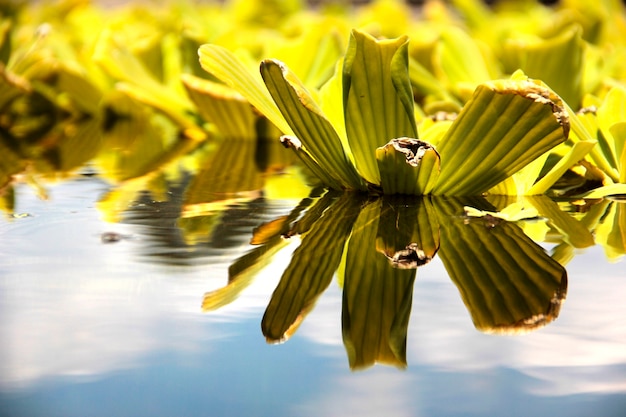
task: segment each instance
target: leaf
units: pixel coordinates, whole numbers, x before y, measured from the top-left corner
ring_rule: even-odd
[[[300,77],[304,85],[314,88],[319,88],[332,76],[335,64],[342,54],[344,47],[343,42],[336,28],[329,26],[324,22],[317,22],[308,20],[306,30],[295,39],[291,39],[282,37],[277,40],[277,45],[273,45],[266,54],[281,61],[296,74]]]
[[[362,182],[352,163],[344,151],[340,137],[326,118],[317,104],[297,77],[279,61],[271,60],[264,60],[261,65],[261,74],[272,97],[298,139],[300,140],[304,148],[326,174],[332,177],[345,189],[364,189]]]
[[[574,26],[551,39],[536,39],[532,40],[512,39],[505,43],[504,50],[505,56],[504,61],[508,63],[508,70],[513,71],[520,69],[530,77],[542,80],[567,103],[574,108],[579,108],[582,97],[582,86],[584,43],[582,39],[582,31],[578,26]]]
[[[517,202],[509,205],[500,211],[496,212],[486,211],[467,206],[463,208],[466,216],[475,218],[484,217],[496,218],[512,222],[514,222],[525,219],[533,219],[538,217],[538,211],[534,208],[525,207],[522,203]]]
[[[546,196],[531,196],[526,200],[535,207],[540,216],[548,219],[548,224],[556,229],[562,234],[564,241],[576,248],[581,249],[595,245],[593,236],[589,230],[583,224],[566,213],[560,210],[558,204]]]
[[[477,43],[470,35],[461,29],[453,26],[449,26],[441,33],[439,42],[435,50],[434,60],[435,74],[438,78],[446,81],[449,89],[459,96],[463,97],[465,91],[473,91],[478,84],[485,82],[493,78],[489,70],[486,60]]]
[[[431,96],[443,101],[447,101],[461,107],[460,102],[452,95],[448,91],[444,86],[440,79],[436,77],[415,59],[409,56],[409,72],[412,85],[416,93],[420,93],[425,96]]]
[[[597,243],[601,245],[604,249],[608,259],[615,262],[626,254],[626,203],[622,202],[611,202],[602,221],[596,229]]]
[[[186,74],[182,74],[182,81],[190,98],[194,103],[203,119],[215,125],[219,133],[226,138],[239,140],[244,139],[252,140],[256,138],[255,125],[257,118],[249,102],[238,93],[224,85],[199,78]]]
[[[175,115],[174,121],[186,120],[185,113],[191,111],[193,107],[188,99],[163,85],[157,79],[131,51],[127,45],[122,45],[121,40],[116,38],[111,27],[102,31],[94,52],[93,59],[112,77],[117,80],[122,81],[127,85],[126,89],[134,96],[142,101],[166,112],[171,115]]]
[[[621,122],[611,125],[610,132],[615,142],[616,155],[618,168],[620,177],[619,178],[619,183],[626,183],[626,122]]]
[[[375,154],[377,148],[383,146],[391,139],[405,137],[418,138],[413,109],[413,98],[408,71],[408,41],[405,36],[394,40],[377,40],[365,33],[353,29],[344,63],[343,75],[344,105],[347,137],[358,171],[365,180],[376,185],[380,184],[380,176]]]
[[[335,190],[343,190],[344,186],[336,176],[320,167],[318,163],[302,145],[301,141],[296,136],[282,135],[280,141],[285,148],[292,149],[304,166],[306,168],[313,174],[317,181],[320,181],[322,186]],[[317,182],[315,185],[319,185]]]
[[[625,149],[626,135],[626,88],[622,87],[613,87],[607,94],[602,104],[597,111],[597,117],[598,125],[607,143],[612,159],[619,174],[618,182],[626,183],[626,153]]]
[[[236,260],[229,268],[228,284],[225,286],[213,291],[205,293],[202,302],[202,311],[204,312],[217,310],[235,301],[240,295],[254,280],[259,271],[271,263],[272,258],[282,249],[288,244],[288,240],[282,240],[279,236],[272,239],[262,246],[254,249]]]
[[[434,187],[439,176],[440,166],[439,154],[431,145],[418,139],[404,138],[398,138],[391,141],[386,145],[376,149],[376,156],[381,179],[381,186],[384,194],[388,195],[395,194],[422,195],[430,193]]]
[[[551,152],[552,151],[548,151],[503,181],[499,183],[488,191],[487,194],[492,195],[508,195],[513,196],[524,195],[528,195],[529,190],[536,181],[540,174],[542,169],[546,163]]]
[[[568,153],[559,160],[542,178],[529,188],[525,195],[536,195],[543,194],[559,180],[564,175],[566,171],[584,158],[596,145],[596,143],[591,141],[580,141],[575,143]]]
[[[12,45],[11,46],[12,34],[12,21],[4,17],[0,23],[0,63],[6,64],[8,62],[11,55]]]
[[[202,68],[208,72],[240,94],[253,105],[256,109],[268,119],[283,133],[289,135],[293,134],[293,132],[273,100],[270,94],[264,84],[260,74],[248,70],[239,58],[225,48],[217,45],[206,44],[201,46],[198,51]]]
[[[603,136],[597,134],[597,128],[591,125],[585,114],[576,114],[565,102],[565,108],[569,116],[572,135],[569,137],[575,142],[579,141],[590,142],[598,142],[599,146],[593,147],[589,152],[588,156],[599,169],[613,181],[619,181],[619,174],[615,166],[613,155],[611,150],[607,150],[607,147],[610,146]]]
[[[486,191],[525,166],[552,148],[566,140],[569,130],[568,116],[560,99],[549,90],[529,80],[509,80],[484,83],[477,88],[472,99],[467,103],[439,144],[438,149],[441,159],[441,173],[433,193],[441,195],[476,195]]]
[[[330,283],[340,261],[344,248],[345,243],[351,231],[358,212],[360,200],[344,195],[327,209],[317,220],[303,237],[301,244],[294,252],[291,262],[283,274],[279,283],[273,294],[262,319],[261,328],[268,342],[283,342],[292,335],[313,307],[317,299]]]
[[[479,203],[465,200],[435,198],[434,202],[440,216],[441,234],[441,245],[438,253],[450,277],[457,287],[477,329],[489,333],[522,333],[534,330],[547,324],[557,317],[567,289],[567,272],[561,265],[548,256],[542,248],[529,239],[517,225],[506,221],[493,224],[482,221],[467,221],[454,217],[460,206]]]
[[[435,121],[430,118],[424,118],[419,126],[420,138],[421,140],[430,144],[436,148],[438,147],[441,140],[449,129],[453,121],[449,120]]]
[[[103,93],[98,86],[89,79],[87,74],[81,73],[68,67],[61,65],[58,69],[56,75],[56,87],[59,91],[68,95],[80,111],[96,116],[100,109],[100,103],[103,97]]]
[[[376,240],[376,250],[385,255],[393,267],[404,269],[414,269],[431,261],[439,249],[439,224],[433,204],[429,196],[418,198],[403,196],[382,196],[382,205]]]
[[[228,200],[244,196],[249,197],[251,192],[262,190],[264,180],[255,162],[256,144],[248,141],[239,141],[229,140],[221,143],[217,150],[209,154],[207,160],[201,163],[201,168],[194,177],[186,189],[183,204],[183,213],[202,212],[202,207],[208,207],[212,202]]]
[[[354,165],[354,160],[347,138],[345,124],[345,120],[343,104],[343,81],[342,76],[343,58],[336,63],[335,72],[333,75],[321,88],[319,92],[320,108],[325,116],[334,128],[341,141],[345,153]]]
[[[347,247],[342,308],[342,331],[344,344],[346,348],[351,369],[363,369],[378,362],[402,368],[406,367],[406,345],[416,269],[408,269],[394,268],[383,254],[376,251],[376,242],[379,229],[379,219],[382,200],[376,200],[364,207],[359,216]]]

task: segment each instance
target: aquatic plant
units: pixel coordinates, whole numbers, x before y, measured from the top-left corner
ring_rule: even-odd
[[[296,152],[306,166],[331,188],[357,190],[386,194],[434,194],[465,195],[486,192],[568,138],[569,118],[561,99],[546,86],[517,73],[509,79],[489,82],[479,85],[458,116],[440,136],[433,136],[430,143],[418,137],[408,60],[408,39],[378,40],[360,30],[353,30],[343,64],[332,78],[320,91],[319,105],[312,94],[289,68],[277,60],[264,60],[261,64],[261,74],[265,87],[246,70],[230,52],[220,46],[206,45],[200,48],[200,60],[203,68],[237,90],[283,132],[282,142]]]
[[[110,9],[89,2],[69,0],[56,4],[9,4],[0,6],[0,121],[3,132],[0,147],[6,157],[0,169],[0,188],[25,171],[69,174],[91,160],[107,172],[127,171],[125,175],[111,174],[108,179],[114,182],[140,177],[209,141],[273,138],[276,128],[285,135],[284,144],[303,145],[296,152],[311,173],[330,188],[369,191],[375,193],[442,194],[540,194],[548,192],[593,197],[624,193],[623,119],[624,59],[626,34],[622,2],[615,0],[595,1],[567,0],[549,8],[534,1],[500,2],[489,8],[480,0],[428,1],[417,12],[401,1],[380,0],[358,7],[338,6],[310,9],[302,2],[233,1],[214,3],[171,2],[160,5],[131,4]],[[476,122],[470,112],[490,100],[495,113],[529,122],[533,119],[520,110],[527,83],[547,95],[571,125],[571,134],[558,144],[545,142],[542,155],[524,155],[521,149],[510,150],[505,139],[501,151],[514,158],[495,167],[496,154],[475,146],[471,157],[465,158],[466,133],[489,134],[468,128]],[[358,61],[360,55],[371,61],[380,42],[380,62],[390,66],[370,82]],[[380,112],[374,95],[357,111],[358,96],[364,90],[394,102],[392,111]],[[454,157],[473,162],[484,159],[480,169],[464,163],[465,170],[455,171]],[[509,97],[509,89],[521,92],[506,111],[497,98]],[[258,63],[266,57],[274,58],[263,62],[263,75],[257,72]],[[347,41],[350,28],[357,28],[349,46]],[[300,116],[310,119],[294,130]],[[472,184],[457,184],[454,174]],[[100,126],[105,135],[92,134]],[[480,117],[486,124],[491,113]],[[131,146],[120,152],[122,142]],[[287,100],[279,107],[277,97]]]

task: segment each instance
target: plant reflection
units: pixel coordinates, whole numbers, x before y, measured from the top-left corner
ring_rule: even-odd
[[[203,308],[209,311],[231,302],[252,279],[251,271],[287,238],[299,233],[302,239],[269,302],[261,323],[262,332],[269,342],[281,342],[291,337],[313,307],[317,298],[329,285],[336,270],[343,287],[342,310],[342,333],[351,369],[360,369],[378,362],[401,367],[406,367],[406,339],[412,300],[412,290],[418,268],[438,254],[459,291],[477,329],[484,332],[503,333],[523,333],[545,325],[557,317],[567,289],[567,274],[564,268],[528,237],[516,223],[482,218],[470,219],[462,215],[464,206],[469,205],[485,210],[496,210],[485,198],[416,198],[384,197],[374,199],[356,195],[327,193],[316,200],[307,199],[291,215],[266,224],[256,230],[254,238],[264,243],[233,264],[228,286],[204,295]],[[302,214],[303,207],[311,204]]]
[[[46,133],[37,141],[29,129],[0,130],[0,209],[14,219],[15,195],[14,184],[25,176],[45,196],[44,180],[97,173],[111,184],[111,189],[97,204],[105,220],[130,223],[148,238],[142,249],[150,260],[179,265],[196,265],[223,254],[225,248],[238,249],[254,227],[251,244],[257,246],[230,265],[228,285],[205,295],[201,307],[208,312],[233,302],[277,252],[287,246],[290,237],[300,235],[301,241],[272,296],[261,322],[264,336],[272,343],[284,341],[292,336],[336,274],[343,289],[342,310],[343,337],[351,369],[361,369],[377,362],[406,367],[406,337],[417,269],[439,255],[451,279],[457,287],[476,328],[482,332],[519,333],[534,330],[557,318],[568,285],[564,267],[579,250],[600,243],[611,261],[626,254],[626,204],[608,199],[556,201],[544,196],[524,197],[524,205],[534,207],[542,220],[509,222],[492,217],[468,218],[463,215],[465,205],[489,212],[498,212],[517,200],[500,196],[465,198],[425,197],[421,198],[381,197],[314,191],[286,215],[271,206],[271,189],[293,196],[293,183],[282,182],[289,176],[273,175],[293,167],[293,155],[279,152],[279,142],[260,140],[224,140],[201,144],[180,136],[156,114],[142,112],[130,105],[117,107],[118,114],[110,115],[103,132],[97,129],[104,123],[97,117],[71,118],[51,128],[46,123]],[[549,255],[534,241],[553,245]],[[310,190],[297,179],[299,196]],[[146,159],[145,148],[152,151]]]

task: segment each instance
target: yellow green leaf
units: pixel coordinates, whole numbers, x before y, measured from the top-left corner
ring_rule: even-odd
[[[433,193],[447,195],[475,195],[486,191],[567,139],[569,128],[568,116],[560,99],[554,93],[542,86],[529,80],[506,80],[484,83],[477,88],[472,99],[467,103],[440,143],[438,149],[441,159],[441,174]]]
[[[269,91],[280,110],[304,148],[322,169],[345,189],[364,189],[362,182],[352,163],[344,151],[340,137],[322,112],[318,105],[297,77],[279,61],[271,60],[265,60],[261,65],[261,73]]]
[[[266,117],[282,132],[289,135],[293,133],[287,122],[274,102],[263,81],[259,73],[255,72],[249,70],[240,59],[227,49],[217,45],[206,44],[201,46],[198,51],[202,68],[209,73],[239,93],[247,100],[262,114]]]
[[[436,150],[428,143],[413,138],[400,138],[392,140],[384,146],[376,149],[376,157],[380,174],[382,191],[385,195],[396,194],[421,195],[430,193],[436,184],[440,170],[440,158]]]
[[[408,40],[405,36],[394,40],[377,40],[370,35],[353,29],[344,63],[343,75],[344,107],[347,137],[358,171],[365,180],[376,185],[380,184],[380,176],[376,159],[375,150],[393,139],[403,137],[418,138],[413,109],[413,98],[408,71]]]

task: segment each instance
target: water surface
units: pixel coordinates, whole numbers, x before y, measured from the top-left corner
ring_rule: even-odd
[[[526,334],[490,334],[479,330],[439,255],[416,271],[406,331],[406,366],[377,364],[353,371],[342,328],[345,324],[345,284],[336,274],[289,339],[279,344],[268,344],[260,326],[271,299],[301,240],[298,235],[281,245],[272,262],[250,277],[236,299],[213,311],[202,311],[204,296],[227,286],[230,265],[254,248],[248,243],[257,227],[293,212],[301,197],[274,199],[260,193],[229,201],[212,225],[185,232],[180,220],[181,198],[185,183],[168,185],[169,198],[154,200],[149,193],[139,193],[124,211],[120,223],[107,222],[100,202],[111,186],[92,175],[47,186],[48,201],[40,200],[29,186],[17,185],[15,215],[0,221],[0,414],[4,416],[309,416],[316,415],[473,416],[496,415],[622,416],[626,406],[626,308],[626,278],[623,261],[609,262],[602,245],[573,250],[573,258],[567,264],[567,295],[555,320]],[[115,233],[120,239],[114,242],[103,241],[104,233]],[[549,254],[558,245],[542,242]]]

